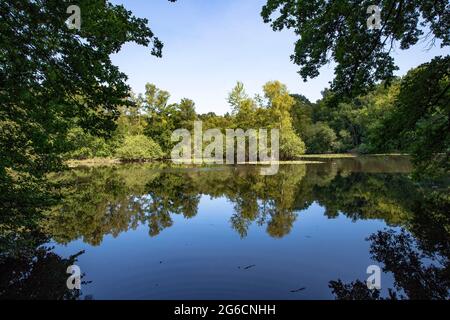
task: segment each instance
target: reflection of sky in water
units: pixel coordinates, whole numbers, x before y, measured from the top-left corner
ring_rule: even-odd
[[[246,237],[242,239],[231,226],[230,219],[234,212],[233,204],[225,198],[212,199],[208,196],[202,196],[196,217],[188,219],[172,213],[173,225],[154,237],[150,237],[148,226],[140,225],[137,229],[122,233],[116,238],[106,234],[100,246],[95,247],[85,244],[80,240],[72,242],[67,246],[56,246],[55,253],[67,256],[84,249],[86,253],[80,256],[78,263],[87,280],[93,282],[82,287],[84,295],[93,295],[94,299],[108,298],[113,299],[125,298],[134,299],[197,299],[332,299],[333,295],[328,287],[328,282],[339,278],[346,282],[367,278],[366,267],[377,262],[370,261],[368,235],[387,226],[382,220],[359,220],[355,222],[341,214],[333,220],[324,215],[324,209],[315,202],[306,210],[296,212],[297,216],[290,233],[281,238],[273,238],[266,232],[267,224],[259,225],[255,222],[251,223]],[[383,288],[392,287],[392,276],[383,273],[382,284]],[[295,293],[290,291],[305,288]]]

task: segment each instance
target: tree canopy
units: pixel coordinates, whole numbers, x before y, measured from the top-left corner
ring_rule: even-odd
[[[393,0],[364,1],[338,0],[327,1],[317,0],[268,0],[261,13],[265,23],[270,23],[274,31],[279,31],[285,28],[292,29],[299,38],[295,44],[295,51],[291,58],[294,63],[300,66],[299,73],[305,81],[309,78],[317,77],[321,67],[332,61],[336,61],[335,78],[332,83],[332,89],[341,95],[352,96],[362,93],[370,86],[381,80],[386,81],[392,80],[393,74],[397,67],[391,54],[394,46],[399,43],[401,49],[406,49],[416,44],[425,37],[432,36],[431,41],[439,40],[441,47],[450,46],[450,19],[449,10],[450,5],[447,0],[403,0],[399,1]],[[381,11],[381,28],[377,30],[368,30],[367,25],[367,8],[371,5],[377,5]]]
[[[118,52],[125,43],[132,42],[151,48],[150,54],[160,58],[163,45],[147,25],[149,21],[137,17],[120,5],[114,5],[104,0],[9,0],[0,2],[0,103],[0,217],[6,224],[0,223],[2,230],[13,220],[31,220],[31,213],[48,203],[49,196],[43,194],[50,188],[44,184],[45,173],[62,168],[62,154],[70,150],[71,144],[66,142],[68,130],[76,125],[89,133],[101,136],[109,136],[115,128],[120,106],[127,105],[130,88],[126,85],[127,76],[111,63],[110,55]],[[79,5],[82,23],[80,29],[69,29],[65,22],[69,17],[66,9],[71,5]]]
[[[327,95],[322,102],[322,108],[340,116],[332,125],[343,142],[348,136],[352,139],[347,146],[358,147],[359,151],[369,152],[380,149],[384,151],[400,150],[412,154],[418,173],[440,174],[449,172],[448,161],[450,152],[449,125],[448,118],[450,101],[448,80],[449,76],[448,56],[438,57],[410,72],[401,82],[399,94],[390,102],[393,106],[367,108],[367,103],[362,105],[358,101],[363,94],[370,98],[370,93],[381,83],[387,87],[394,81],[394,71],[398,69],[392,55],[392,50],[398,43],[401,49],[407,49],[423,40],[428,40],[430,45],[450,46],[450,3],[446,0],[428,0],[398,1],[390,0],[368,1],[338,1],[268,0],[261,13],[265,22],[270,23],[274,31],[279,31],[285,28],[293,29],[298,38],[292,58],[293,62],[300,66],[300,74],[305,81],[309,78],[317,77],[322,66],[332,61],[336,63],[335,76]],[[381,11],[380,27],[374,30],[367,27],[368,11],[369,5],[377,5]],[[368,111],[375,111],[372,115],[364,113]]]

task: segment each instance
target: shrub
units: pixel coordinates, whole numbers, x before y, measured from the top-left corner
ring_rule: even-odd
[[[329,127],[326,123],[321,122],[317,122],[308,128],[307,133],[305,140],[307,147],[309,153],[330,153],[336,150],[337,146],[337,137],[333,129]]]
[[[305,145],[301,138],[297,136],[293,130],[282,130],[280,140],[280,160],[288,160],[295,159],[299,157],[304,154],[306,150]]]
[[[163,151],[162,151],[160,146],[150,138],[144,135],[137,135],[133,136],[126,136],[122,145],[116,151],[116,156],[124,160],[150,160],[161,159],[164,155]]]
[[[97,157],[107,157],[112,156],[112,148],[107,141],[103,138],[94,136],[90,134],[85,132],[81,127],[75,127],[70,129],[67,135],[67,140],[66,138],[67,145],[70,150],[63,156],[67,159],[75,159],[79,160]]]

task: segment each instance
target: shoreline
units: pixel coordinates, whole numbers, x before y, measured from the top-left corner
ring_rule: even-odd
[[[319,160],[340,159],[352,159],[360,157],[396,156],[409,156],[406,154],[395,153],[389,154],[365,154],[363,155],[347,153],[341,154],[306,154],[301,156],[296,160],[292,160],[268,162],[267,161],[259,162],[235,163],[238,165],[259,165],[280,164],[319,164],[325,162]],[[68,160],[64,163],[70,168],[103,166],[127,164],[141,164],[150,163],[161,164],[170,162],[170,160],[138,160],[134,161],[126,160],[122,160],[118,158],[90,158],[92,159],[74,160]],[[209,165],[207,162],[200,164],[201,165]],[[187,164],[191,166],[196,164]]]

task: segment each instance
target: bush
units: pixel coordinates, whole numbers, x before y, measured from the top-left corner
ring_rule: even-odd
[[[329,153],[334,152],[337,148],[337,137],[333,129],[329,127],[326,123],[321,122],[317,122],[308,128],[307,133],[305,140],[307,147],[309,153]]]
[[[150,160],[161,159],[164,155],[164,154],[160,146],[150,138],[144,135],[136,135],[134,136],[126,136],[124,140],[123,145],[119,147],[116,151],[116,156],[124,160]]]
[[[280,140],[280,160],[288,160],[295,159],[299,157],[304,154],[306,150],[305,145],[301,138],[297,136],[293,130],[282,130]]]
[[[75,127],[70,129],[67,135],[67,140],[66,138],[67,145],[70,150],[63,156],[67,159],[74,159],[79,160],[97,157],[107,157],[112,156],[112,148],[107,141],[103,138],[94,136],[90,134],[85,132],[81,127]]]

